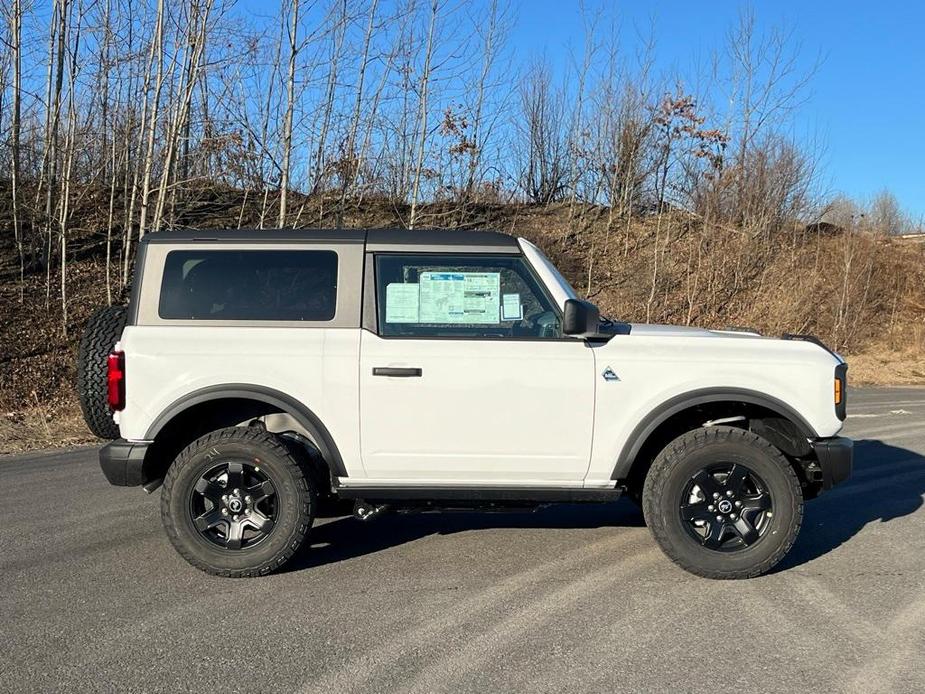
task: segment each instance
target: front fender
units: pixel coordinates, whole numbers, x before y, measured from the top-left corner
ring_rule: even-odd
[[[604,345],[595,348],[596,371],[594,441],[586,482],[590,486],[610,484],[614,476],[626,470],[647,436],[664,420],[686,407],[725,400],[738,401],[761,406],[793,422],[807,438],[835,436],[843,426],[834,408],[833,379],[840,360],[812,343],[759,338],[746,339],[706,333],[709,336],[667,335],[616,335]],[[602,376],[608,367],[613,373],[609,379]]]
[[[808,439],[815,438],[819,436],[807,419],[789,405],[772,396],[743,388],[705,388],[674,396],[651,411],[639,421],[623,445],[611,475],[611,479],[621,479],[627,477],[632,465],[649,436],[662,424],[673,416],[689,408],[716,402],[742,402],[763,407],[792,422],[798,429],[801,435]]]

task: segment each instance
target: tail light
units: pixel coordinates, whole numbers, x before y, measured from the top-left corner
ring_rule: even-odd
[[[124,409],[125,405],[125,359],[124,352],[117,351],[109,354],[107,361],[107,382],[108,386],[107,393],[109,407],[115,411],[120,411]]]

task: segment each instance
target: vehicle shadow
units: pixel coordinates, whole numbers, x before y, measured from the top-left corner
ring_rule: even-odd
[[[797,541],[788,556],[776,567],[775,571],[782,571],[811,561],[836,549],[851,539],[869,523],[878,522],[884,523],[913,513],[922,507],[925,490],[925,455],[876,440],[856,440],[855,445],[854,468],[852,476],[849,480],[806,504],[802,529]]]
[[[549,506],[535,510],[493,512],[475,511],[453,511],[430,513],[387,513],[368,521],[361,521],[351,516],[320,522],[311,530],[307,544],[282,571],[295,571],[346,560],[381,551],[432,535],[478,530],[509,528],[587,529],[606,527],[643,527],[644,523],[641,511],[626,498],[618,501],[604,504],[566,504]]]
[[[613,503],[552,505],[533,512],[452,512],[407,514],[387,513],[366,523],[350,516],[321,520],[312,530],[306,545],[283,571],[297,571],[368,555],[433,535],[502,528],[586,529],[605,527],[639,527],[645,525],[641,511],[626,498]],[[923,505],[922,495],[925,491],[925,455],[875,440],[860,440],[856,442],[854,472],[850,480],[806,504],[802,531],[790,553],[773,571],[780,571],[807,563],[836,549],[848,541],[870,522],[886,522],[913,513]]]

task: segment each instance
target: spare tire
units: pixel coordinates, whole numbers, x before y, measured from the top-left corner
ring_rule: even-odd
[[[108,404],[107,391],[107,359],[114,346],[121,336],[126,320],[126,308],[122,306],[109,306],[97,310],[91,316],[82,335],[79,347],[77,369],[77,392],[84,419],[90,430],[100,438],[111,440],[119,438],[119,430],[112,417],[113,412]]]

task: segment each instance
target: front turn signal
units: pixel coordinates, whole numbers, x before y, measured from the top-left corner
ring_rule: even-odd
[[[834,403],[836,406],[842,404],[843,398],[843,385],[841,380],[837,376],[834,380]]]

